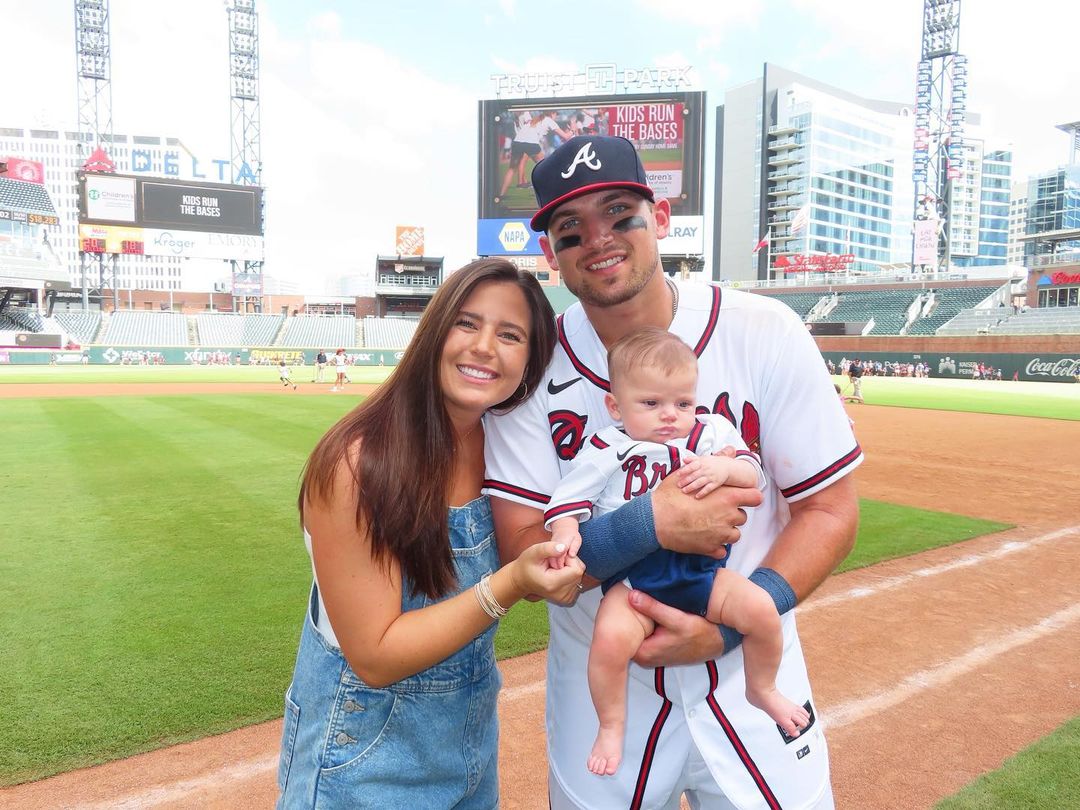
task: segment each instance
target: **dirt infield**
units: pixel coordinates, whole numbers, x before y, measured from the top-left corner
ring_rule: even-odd
[[[1004,759],[1080,712],[1080,665],[1076,664],[1075,641],[1080,631],[1080,519],[1076,514],[1073,481],[1080,480],[1080,422],[861,406],[851,406],[856,432],[869,458],[856,474],[863,497],[1010,522],[1018,529],[833,577],[799,609],[799,622],[819,709],[830,743],[834,790],[840,808],[922,808],[955,791],[977,774],[998,768]],[[271,807],[280,721],[1,791],[0,807],[189,808]],[[546,808],[543,732],[543,653],[502,663],[505,685],[500,701],[503,808]],[[134,394],[161,394],[166,386],[156,384]],[[198,390],[225,391],[225,386],[203,385]],[[238,387],[266,391],[266,385]]]

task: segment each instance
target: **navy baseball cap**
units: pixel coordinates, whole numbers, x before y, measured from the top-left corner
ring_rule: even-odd
[[[558,206],[578,196],[608,188],[625,188],[636,192],[650,201],[654,201],[654,192],[649,186],[644,168],[633,144],[625,138],[595,135],[575,136],[557,148],[552,154],[535,165],[532,172],[532,183],[539,208],[529,224],[534,231],[544,232],[553,213]]]

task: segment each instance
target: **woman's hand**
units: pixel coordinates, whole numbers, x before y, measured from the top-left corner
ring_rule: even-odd
[[[520,593],[538,595],[554,603],[566,606],[574,604],[580,592],[579,584],[585,572],[585,566],[577,556],[564,556],[567,550],[565,544],[555,541],[547,541],[527,547],[511,564],[514,582]],[[564,558],[560,568],[553,567],[552,558]]]

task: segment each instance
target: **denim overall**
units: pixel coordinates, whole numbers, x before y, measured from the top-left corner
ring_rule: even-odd
[[[340,808],[493,810],[500,803],[497,764],[498,724],[496,710],[501,677],[495,665],[493,642],[496,624],[442,662],[384,688],[369,688],[350,668],[338,647],[331,645],[317,628],[319,604],[314,586],[299,645],[293,680],[285,696],[285,715],[278,774],[279,810],[303,808]],[[464,506],[449,509],[449,531],[460,592],[472,587],[481,577],[499,567],[490,507],[487,497],[480,497]],[[402,611],[416,610],[434,602],[422,594],[414,596],[403,581]]]

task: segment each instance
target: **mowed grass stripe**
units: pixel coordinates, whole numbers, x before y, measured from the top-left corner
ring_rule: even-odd
[[[1001,808],[1033,810],[1060,809],[1080,807],[1080,716],[1067,722],[1050,734],[1007,760],[999,770],[979,777],[955,795],[938,803],[935,810],[985,810]]]
[[[326,426],[315,423],[294,430],[314,434],[298,441],[276,423],[257,435],[224,427],[179,430],[175,412],[152,402],[131,399],[36,401],[40,426],[53,437],[51,453],[37,456],[35,465],[52,471],[47,521],[37,506],[13,513],[15,525],[27,527],[7,559],[32,609],[12,620],[4,635],[18,640],[14,648],[35,651],[0,675],[17,727],[12,745],[0,744],[0,772],[10,781],[88,764],[276,716],[291,664],[310,571],[293,508],[298,471],[310,446]],[[79,525],[53,526],[55,512],[79,515]]]
[[[323,431],[358,400],[350,397],[297,397],[280,395],[11,400],[5,403],[0,438],[0,509],[12,530],[0,536],[0,573],[17,588],[0,605],[0,694],[9,722],[0,726],[0,782],[10,784],[277,717],[292,665],[311,572],[294,511],[297,477],[308,452]],[[496,639],[500,656],[543,648],[548,634],[543,604],[523,604],[503,624]],[[903,509],[878,524],[873,503],[865,504],[858,550],[873,548],[865,533],[882,534],[880,554],[914,553],[918,546],[904,543]],[[926,513],[920,519],[938,527],[936,545],[971,536],[970,520],[949,537],[952,516]]]

